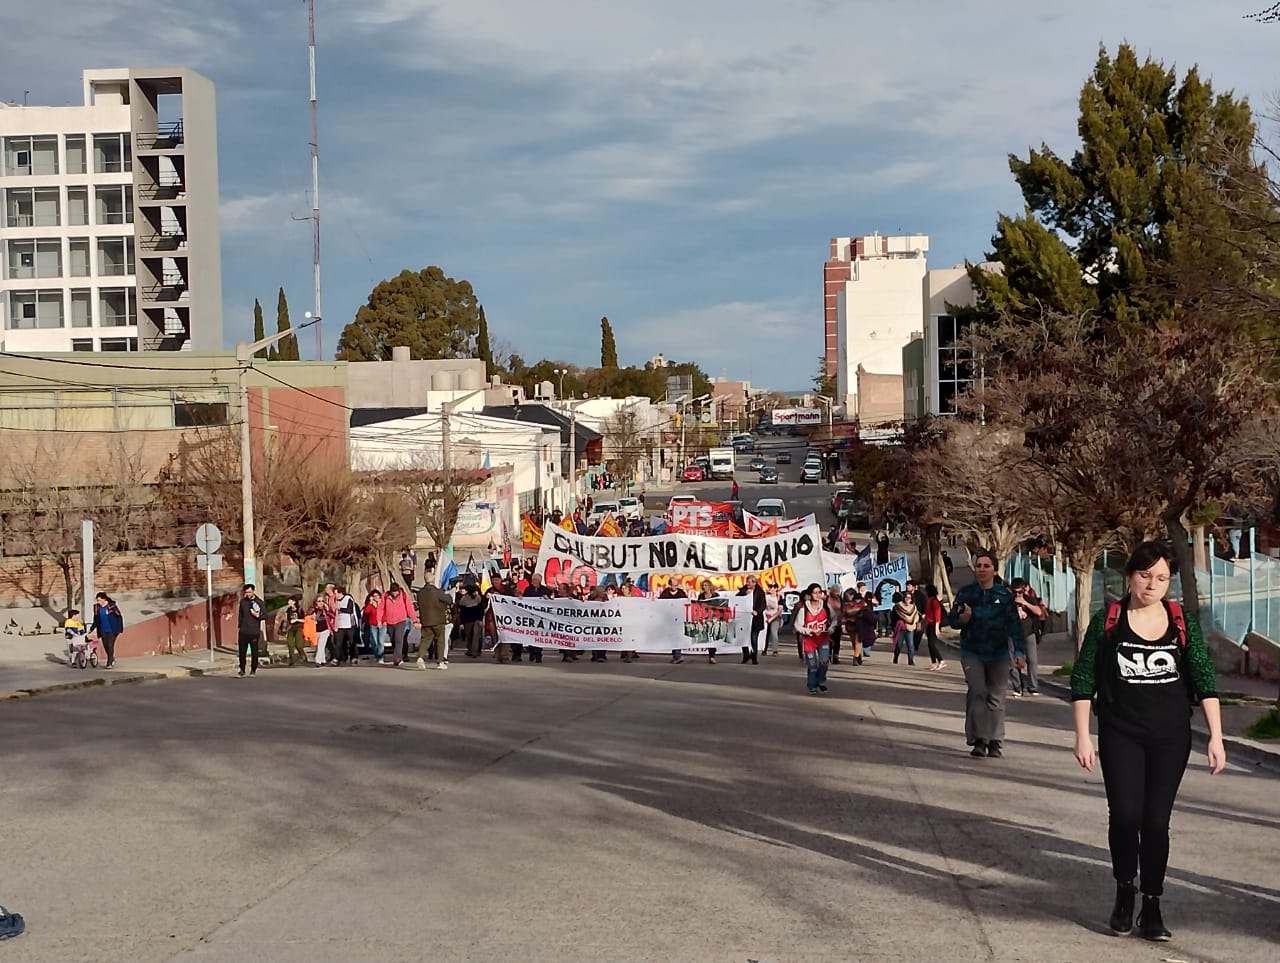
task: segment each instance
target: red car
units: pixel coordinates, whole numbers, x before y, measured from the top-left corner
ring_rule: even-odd
[[[703,467],[695,464],[686,466],[683,470],[680,477],[682,482],[699,482],[705,480],[705,475]]]

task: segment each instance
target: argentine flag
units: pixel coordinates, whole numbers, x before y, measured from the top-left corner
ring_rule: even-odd
[[[451,552],[446,549],[441,555],[438,563],[437,570],[439,574],[438,583],[439,587],[443,588],[447,588],[450,582],[460,574]]]

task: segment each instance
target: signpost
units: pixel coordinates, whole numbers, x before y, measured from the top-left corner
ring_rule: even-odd
[[[223,564],[222,556],[215,554],[222,542],[221,530],[213,523],[204,523],[198,527],[195,536],[195,542],[201,553],[197,557],[197,570],[206,571],[207,607],[207,624],[209,659],[211,666],[215,660],[215,653],[213,628],[212,585],[212,572],[216,569],[221,569]]]

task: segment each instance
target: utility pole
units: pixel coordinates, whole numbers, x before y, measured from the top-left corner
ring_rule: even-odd
[[[312,183],[313,271],[314,316],[316,320],[316,361],[323,359],[321,315],[320,220],[318,170],[318,127],[316,81],[314,0],[308,0],[309,65],[310,81],[310,107],[311,141],[310,148]]]

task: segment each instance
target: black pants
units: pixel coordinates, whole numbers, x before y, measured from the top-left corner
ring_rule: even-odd
[[[239,669],[242,674],[245,670],[246,664],[246,654],[251,655],[251,672],[256,673],[259,664],[258,647],[258,635],[238,635],[238,644]]]
[[[925,622],[925,630],[931,662],[935,664],[944,661],[940,653],[939,643],[936,624],[929,622]]]
[[[105,651],[107,664],[110,665],[114,662],[114,654],[115,644],[118,633],[99,631],[98,637]]]
[[[842,635],[842,628],[840,624],[836,624],[831,634],[830,650],[830,654],[832,661],[837,660],[839,655]]]
[[[1141,873],[1140,892],[1148,896],[1161,897],[1169,853],[1169,825],[1171,812],[1190,754],[1191,741],[1190,726],[1172,735],[1162,734],[1150,739],[1138,739],[1100,721],[1098,734],[1099,754],[1109,808],[1109,841],[1114,877],[1118,882],[1132,882]]]
[[[349,661],[354,662],[358,661],[358,648],[359,640],[354,627],[337,628],[333,634],[333,645],[338,661],[343,662]]]

